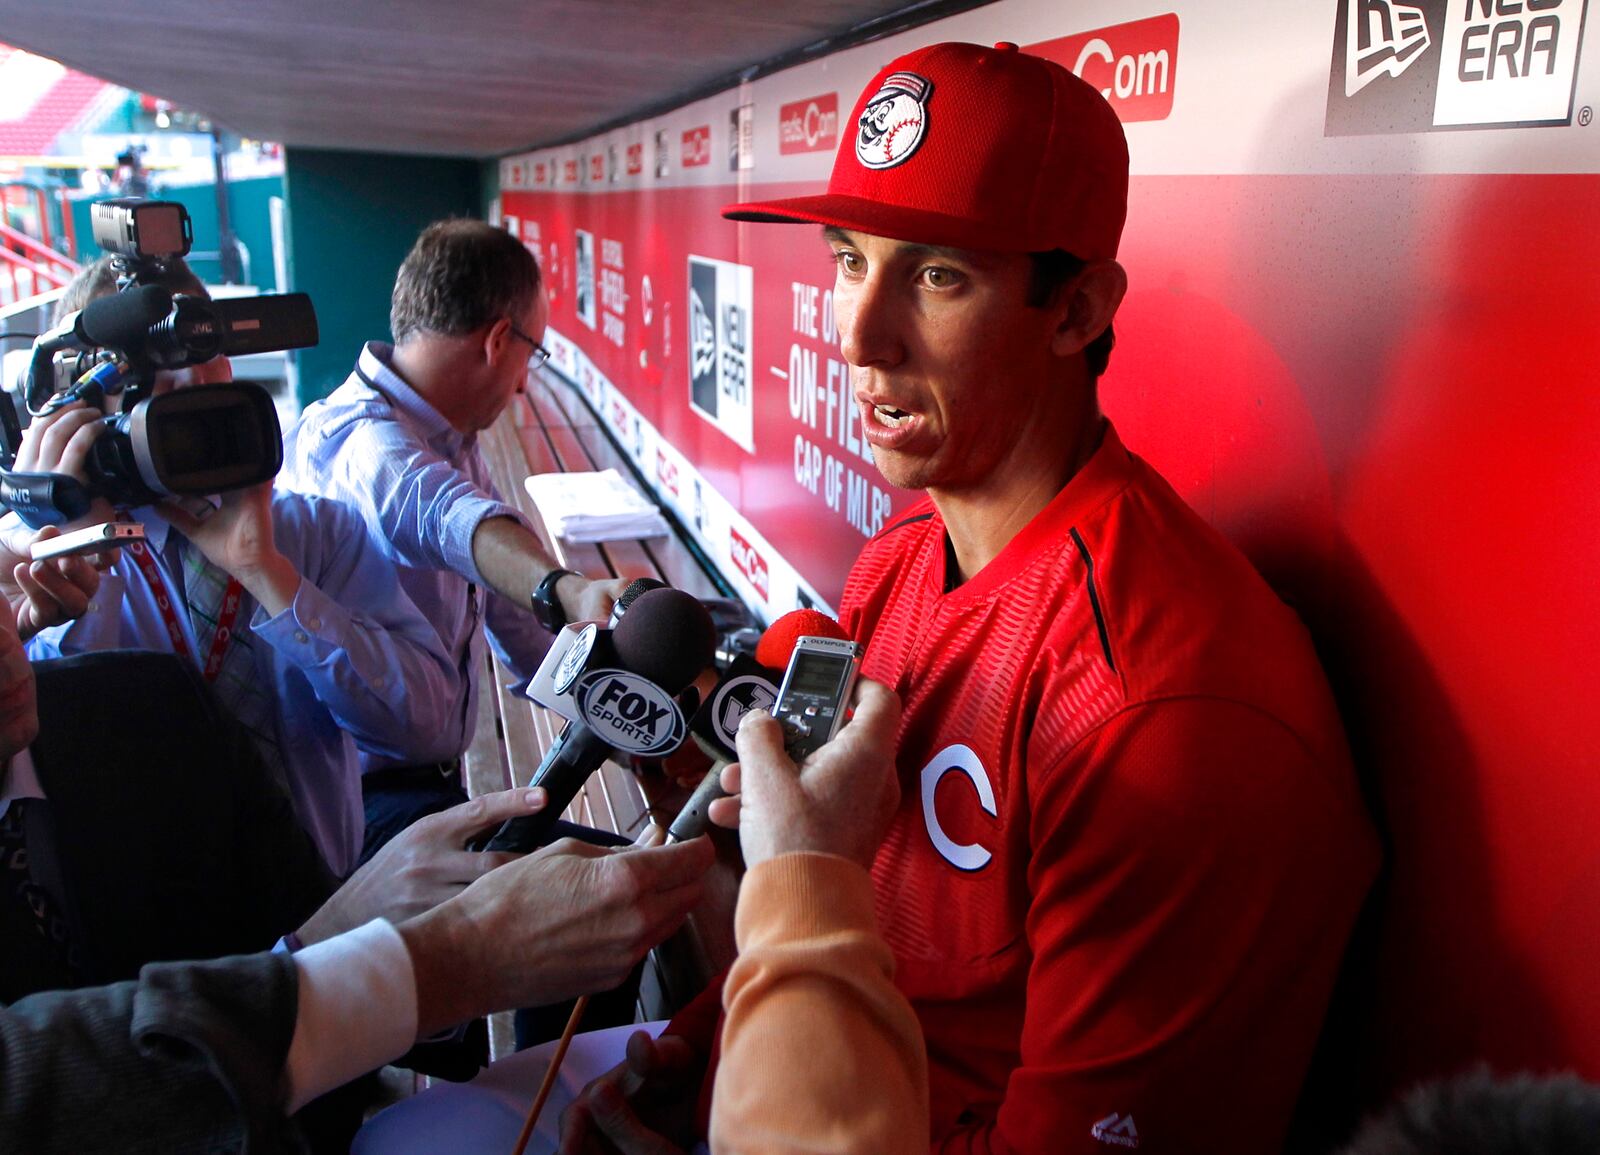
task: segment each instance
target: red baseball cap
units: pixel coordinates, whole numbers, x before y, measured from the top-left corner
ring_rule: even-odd
[[[881,70],[856,103],[825,194],[725,206],[721,214],[733,220],[819,223],[912,242],[1000,252],[1039,252],[1061,249],[1086,260],[1115,256],[1126,215],[1129,161],[1125,135],[1115,113],[1095,89],[1055,62],[1021,52],[1015,44],[980,45],[954,42],[926,46],[900,57]]]

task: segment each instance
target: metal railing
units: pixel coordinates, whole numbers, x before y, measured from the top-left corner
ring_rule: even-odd
[[[61,221],[61,242],[71,251],[73,229],[70,209],[44,187],[30,182],[2,182],[0,186],[0,302],[14,302],[49,290],[63,287],[78,271],[78,264],[61,252],[55,242],[56,221]],[[13,213],[21,220],[31,219],[39,235],[32,235],[11,225]]]

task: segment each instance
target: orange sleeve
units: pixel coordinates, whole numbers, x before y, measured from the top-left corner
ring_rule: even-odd
[[[825,1150],[843,1155],[921,1155],[928,1150],[928,1106],[925,1050],[917,1018],[892,981],[893,956],[876,931],[870,876],[855,863],[829,854],[792,854],[757,865],[743,880],[735,922],[740,953],[726,983],[722,1059],[715,1077],[710,1142],[714,1155],[787,1155],[792,1152]]]

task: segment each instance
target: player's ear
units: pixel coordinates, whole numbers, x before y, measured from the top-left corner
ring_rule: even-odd
[[[1125,269],[1113,259],[1100,259],[1089,262],[1065,290],[1061,320],[1053,336],[1052,349],[1057,356],[1065,357],[1079,353],[1109,326],[1126,293],[1127,279]]]

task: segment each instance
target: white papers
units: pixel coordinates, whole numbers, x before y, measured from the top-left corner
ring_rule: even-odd
[[[655,505],[638,492],[614,468],[599,472],[553,473],[530,476],[525,481],[525,488],[537,507],[546,527],[552,535],[574,543],[591,543],[613,540],[667,535],[669,527]]]

